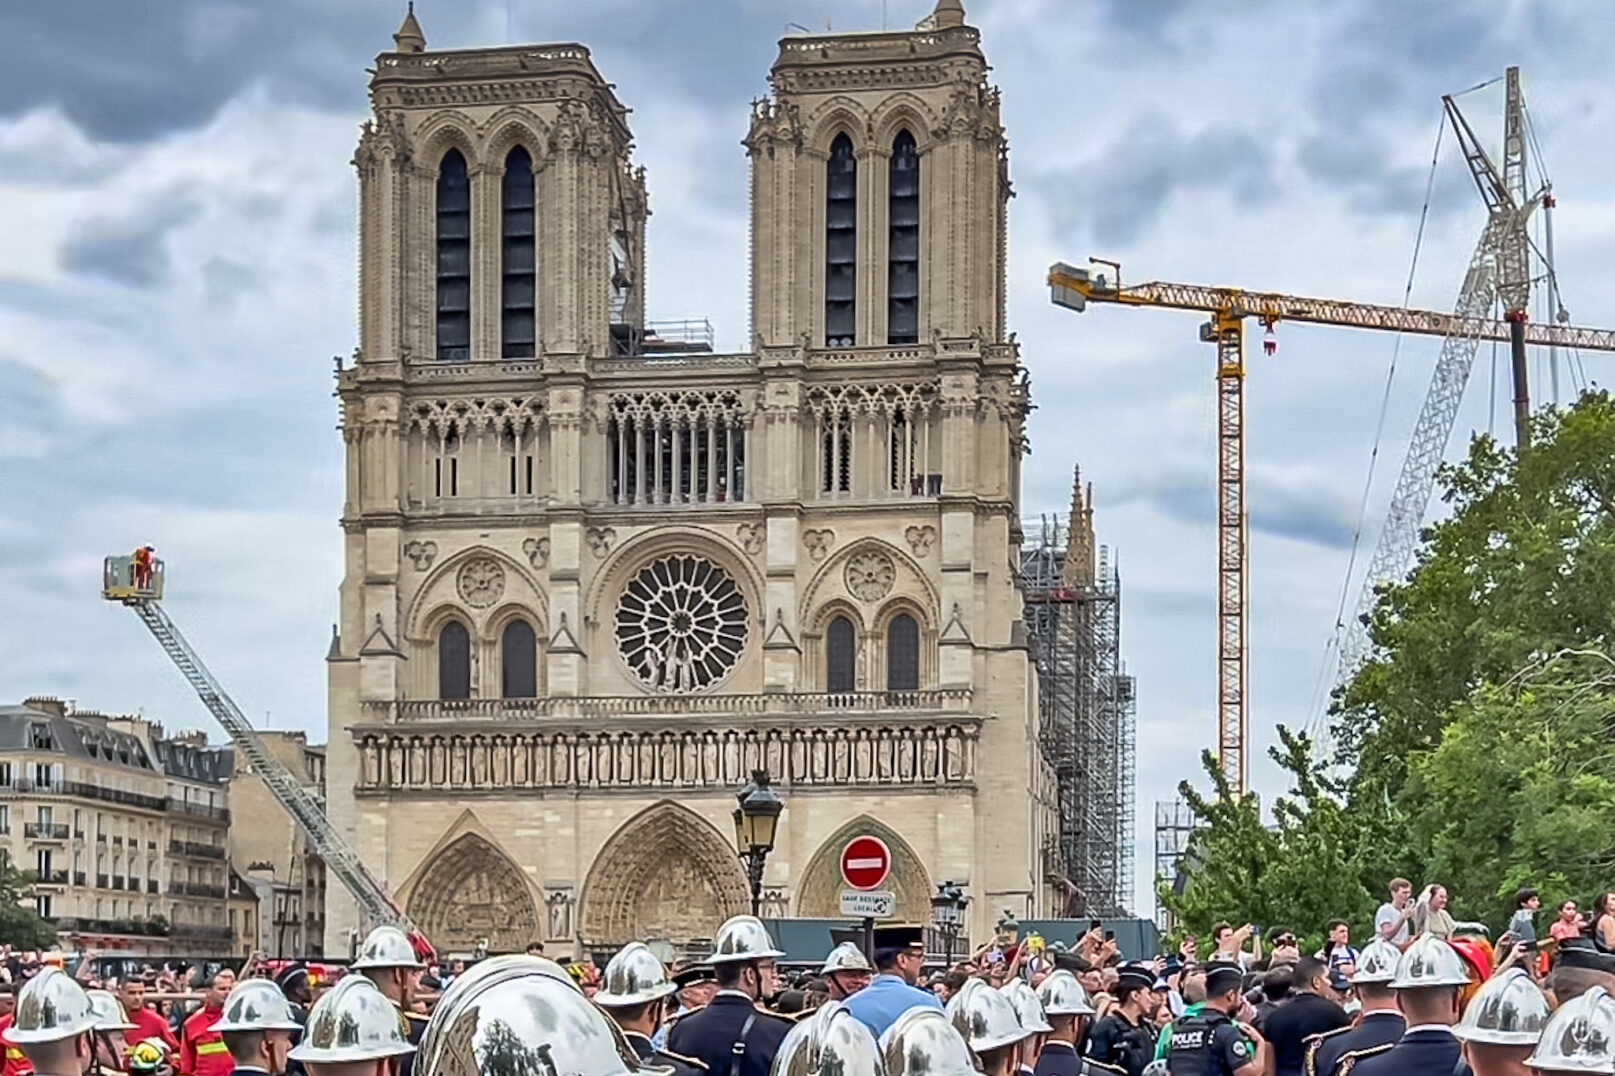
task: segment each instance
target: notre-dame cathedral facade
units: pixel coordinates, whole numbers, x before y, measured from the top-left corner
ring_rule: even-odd
[[[1028,381],[1005,323],[1007,147],[980,42],[957,0],[944,0],[915,30],[785,37],[744,142],[750,161],[751,350],[730,355],[658,338],[644,322],[645,173],[633,163],[627,112],[580,44],[431,51],[412,14],[377,62],[356,163],[360,187],[360,341],[354,362],[338,374],[347,469],[340,627],[329,657],[329,813],[441,951],[510,950],[542,938],[551,953],[606,949],[636,938],[697,945],[750,899],[730,815],[752,769],[767,769],[787,803],[764,880],[764,915],[838,917],[840,848],[852,834],[878,834],[892,848],[899,919],[927,923],[937,882],[964,885],[977,938],[1005,908],[1023,916],[1048,912],[1052,796],[1036,738],[1036,688],[1014,579]],[[331,893],[327,951],[343,952],[358,923],[345,894]]]

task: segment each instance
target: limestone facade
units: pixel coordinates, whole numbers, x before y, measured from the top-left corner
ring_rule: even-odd
[[[854,833],[878,833],[893,848],[900,917],[926,923],[937,882],[966,886],[978,936],[1006,907],[1023,916],[1046,912],[1052,781],[1037,749],[1035,687],[1014,579],[1028,381],[1003,317],[1007,148],[977,30],[946,0],[914,31],[786,37],[744,142],[751,162],[753,348],[742,355],[660,345],[644,324],[645,174],[633,164],[625,110],[580,44],[431,52],[412,17],[377,61],[360,147],[360,347],[338,377],[347,465],[341,619],[329,659],[328,806],[333,819],[441,951],[518,949],[536,936],[553,952],[606,950],[638,937],[694,948],[749,899],[729,816],[750,770],[766,767],[788,802],[765,876],[764,915],[838,915],[838,848]],[[325,952],[343,953],[359,925],[346,894],[330,889]]]

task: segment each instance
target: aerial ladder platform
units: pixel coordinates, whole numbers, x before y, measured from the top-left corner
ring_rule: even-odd
[[[309,840],[328,871],[335,875],[357,902],[362,919],[370,925],[396,925],[408,934],[419,958],[428,962],[435,956],[428,940],[414,927],[385,884],[373,874],[330,821],[318,799],[273,754],[161,605],[166,567],[150,547],[142,547],[132,556],[111,556],[104,561],[102,595],[107,600],[121,603],[135,612],[228,735],[231,742]]]

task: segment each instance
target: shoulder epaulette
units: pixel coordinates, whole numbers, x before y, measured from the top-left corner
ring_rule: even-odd
[[[409,1010],[405,1010],[404,1014],[407,1019],[420,1022],[428,1022],[430,1018],[429,1014]]]
[[[684,1063],[706,1072],[709,1067],[706,1062],[698,1058],[687,1056],[664,1048],[657,1051],[657,1055],[673,1059]]]
[[[789,1024],[793,1024],[802,1017],[809,1014],[805,1012],[800,1014],[784,1014],[768,1009],[758,1009],[759,1015],[770,1017]]]
[[[676,1013],[669,1019],[668,1023],[675,1023],[687,1017],[704,1010],[706,1006],[702,1005],[691,1008],[683,1009]]]
[[[1337,1028],[1315,1033],[1306,1037],[1304,1041],[1311,1043],[1317,1042],[1327,1038],[1353,1030],[1355,1025],[1349,1024]]]
[[[1127,1070],[1123,1067],[1097,1061],[1090,1058],[1082,1059],[1092,1068],[1104,1073],[1113,1073],[1119,1076],[1127,1076]]]
[[[1387,1043],[1348,1052],[1342,1055],[1337,1065],[1336,1076],[1349,1076],[1357,1061],[1389,1051],[1394,1047],[1395,1043]]]

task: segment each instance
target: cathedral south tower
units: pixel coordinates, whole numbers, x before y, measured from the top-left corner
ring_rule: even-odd
[[[956,882],[975,898],[968,930],[980,939],[1005,908],[1023,917],[1051,910],[1042,855],[1055,829],[1036,732],[1037,698],[1015,577],[1027,378],[1003,321],[1008,152],[979,37],[956,0],[943,0],[914,30],[785,37],[743,141],[751,166],[751,349],[738,355],[660,338],[644,321],[646,177],[633,160],[627,110],[579,43],[434,51],[412,14],[375,64],[368,120],[354,160],[360,183],[360,345],[338,380],[347,463],[341,620],[330,653],[329,813],[441,953],[518,950],[539,939],[550,954],[605,954],[636,938],[699,954],[723,918],[749,909],[750,893],[730,822],[739,788],[764,769],[787,804],[762,884],[764,917],[839,918],[839,851],[852,835],[877,835],[891,848],[898,920],[929,923],[936,884]],[[332,893],[326,946],[342,953],[361,924],[345,895]]]

